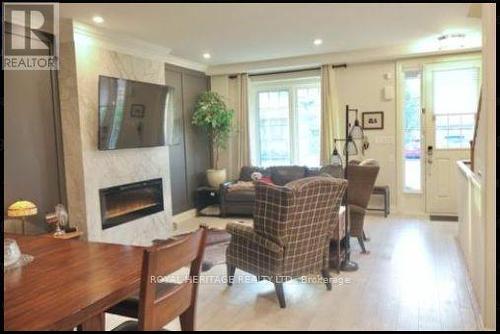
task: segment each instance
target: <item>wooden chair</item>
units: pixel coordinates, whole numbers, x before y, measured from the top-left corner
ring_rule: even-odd
[[[126,321],[114,329],[122,331],[145,330],[159,330],[178,316],[183,331],[195,331],[195,311],[200,269],[202,261],[205,242],[207,234],[207,228],[203,226],[195,232],[159,242],[144,250],[142,270],[142,276],[139,297],[126,299],[105,312],[136,318],[139,321]],[[190,265],[190,271],[187,279],[180,283],[158,283],[158,277],[164,277]]]

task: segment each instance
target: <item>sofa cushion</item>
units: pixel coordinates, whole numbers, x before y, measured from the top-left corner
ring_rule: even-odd
[[[255,186],[254,182],[250,181],[236,181],[238,182],[229,184],[227,188],[228,192],[239,191],[245,191],[245,190],[249,191],[253,191],[255,190]]]
[[[312,168],[306,168],[305,177],[320,176],[320,168],[314,167],[310,167]]]
[[[274,184],[282,186],[292,181],[299,179],[304,178],[306,173],[306,167],[298,166],[279,166],[275,167],[270,167],[271,173],[271,178]]]
[[[227,202],[254,202],[255,200],[255,190],[238,190],[234,191],[228,192],[225,195],[224,200]]]
[[[270,176],[270,174],[269,170],[264,168],[251,166],[243,166],[240,171],[240,175],[239,180],[242,181],[252,181],[251,175],[255,172],[259,172],[264,176]]]

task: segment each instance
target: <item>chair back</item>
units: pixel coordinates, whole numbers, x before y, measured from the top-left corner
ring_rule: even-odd
[[[293,276],[309,270],[321,269],[331,232],[331,225],[338,213],[342,197],[347,186],[347,181],[330,177],[309,177],[290,182],[283,187],[257,183],[256,188],[256,206],[254,220],[254,228],[255,232],[283,246],[285,251],[283,274]]]
[[[196,304],[197,291],[199,276],[207,233],[207,228],[203,226],[195,232],[179,236],[156,244],[144,250],[139,308],[139,330],[158,330]],[[173,284],[161,282],[166,276],[173,273],[186,266],[190,267],[189,276],[182,282]]]
[[[375,185],[376,180],[380,167],[376,165],[349,164],[348,169],[348,188],[347,201],[349,205],[353,204],[362,208],[366,209]]]
[[[331,165],[326,165],[321,167],[319,171],[320,176],[321,175],[323,174],[327,174],[333,177],[338,178],[344,178],[344,171],[341,165],[333,165],[329,164]]]

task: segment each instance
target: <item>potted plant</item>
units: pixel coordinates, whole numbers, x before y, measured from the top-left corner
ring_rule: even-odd
[[[226,169],[219,167],[219,160],[220,150],[226,148],[231,130],[231,126],[233,115],[233,111],[227,107],[222,97],[217,93],[208,91],[201,94],[195,106],[195,111],[193,115],[193,124],[203,129],[207,133],[210,147],[210,159],[211,169],[207,169],[207,179],[210,186],[217,187],[226,180]]]

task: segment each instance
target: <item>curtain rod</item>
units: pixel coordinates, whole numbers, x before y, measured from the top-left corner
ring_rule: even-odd
[[[287,70],[271,72],[259,73],[249,74],[249,76],[261,76],[279,74],[293,73],[302,72],[315,70],[319,70],[321,68],[319,67],[315,67],[311,68],[307,68],[294,70]]]
[[[320,67],[311,67],[313,68],[308,68],[293,70],[287,70],[271,72],[249,74],[250,77],[255,76],[260,76],[271,75],[280,74],[293,73],[309,71],[315,70],[319,70],[322,68]],[[332,65],[332,69],[339,68],[346,68],[348,64],[341,64],[337,65]],[[231,75],[229,75],[229,78],[232,79],[236,78],[238,76],[235,74]]]

